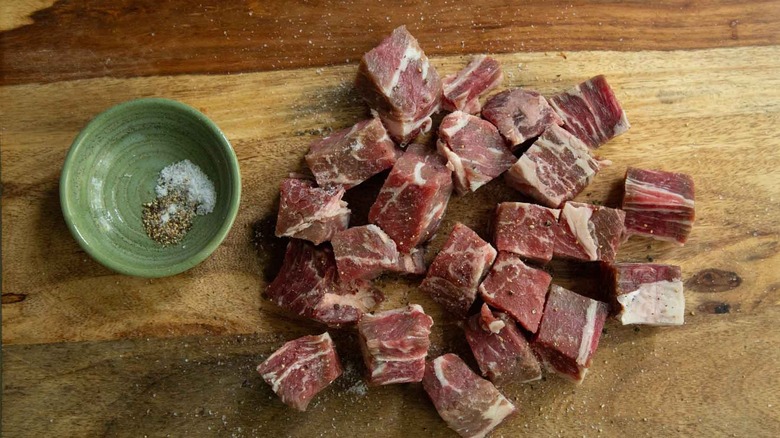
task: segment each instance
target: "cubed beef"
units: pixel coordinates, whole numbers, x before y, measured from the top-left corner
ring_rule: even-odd
[[[425,367],[425,360],[430,343],[429,337],[433,323],[432,318],[425,314],[421,306],[414,304],[404,308],[387,311],[373,315],[369,314],[363,315],[358,324],[362,353],[369,375],[369,383],[377,385],[411,382],[418,382],[422,380]]]
[[[525,265],[519,257],[511,253],[505,252],[500,252],[486,278],[479,287],[480,294],[484,301],[491,306],[509,314],[527,330],[533,333],[537,331],[542,315],[546,295],[551,282],[551,276],[546,272]]]
[[[571,132],[591,148],[597,148],[612,138],[625,132],[630,128],[629,122],[614,93],[603,75],[599,75],[549,99],[550,104],[564,122],[565,129]]]
[[[404,274],[421,275],[426,273],[427,269],[425,262],[425,250],[421,247],[417,247],[406,253],[399,253],[399,258],[398,263],[395,268],[391,269],[391,271]]]
[[[496,257],[496,251],[490,244],[482,239],[472,230],[461,223],[457,223],[444,246],[433,261],[425,278],[420,286],[421,290],[431,295],[433,299],[451,313],[462,318],[466,316],[475,299],[479,284],[485,275]]]
[[[554,125],[547,128],[544,133],[514,164],[504,176],[508,185],[544,205],[553,208],[559,208],[564,202],[572,199],[590,183],[602,166],[610,164],[609,161],[594,158],[585,144],[567,131]]]
[[[505,251],[513,253],[527,260],[543,264],[550,261],[553,255],[554,239],[554,230],[561,210],[547,208],[532,204],[516,202],[505,202],[498,204],[494,224],[494,242],[498,251]]]
[[[317,336],[306,336],[287,342],[257,367],[257,371],[265,381],[280,398],[282,402],[300,411],[305,411],[310,401],[322,390],[342,374],[342,367],[330,336],[327,332]]]
[[[350,228],[335,235],[331,242],[335,256],[340,281],[349,282],[359,279],[370,280],[389,270],[399,270],[399,254],[395,244],[384,231],[375,225],[368,225]]]
[[[286,178],[281,184],[280,202],[276,226],[276,237],[287,236],[307,240],[317,244],[330,240],[336,232],[346,229],[349,223],[350,213],[346,202],[342,200],[344,189],[339,187],[317,188],[313,182],[303,179]]]
[[[670,241],[681,245],[685,243],[691,230],[695,216],[694,203],[694,183],[691,177],[685,174],[660,171],[639,169],[630,167],[627,171],[625,181],[625,188],[622,208],[626,213],[625,223],[627,234],[632,235],[639,235],[661,240]]]
[[[552,125],[561,125],[562,121],[542,95],[535,91],[519,89],[510,89],[497,94],[488,100],[482,110],[482,116],[496,126],[513,150],[526,141],[542,134],[546,128]]]
[[[481,109],[480,97],[499,85],[503,79],[501,67],[498,61],[485,55],[476,55],[466,67],[457,73],[443,78],[443,98],[442,105],[445,110],[450,111],[459,110],[471,114],[479,113]]]
[[[532,342],[532,346],[544,365],[549,369],[576,382],[581,382],[590,366],[593,355],[597,347],[608,312],[607,304],[577,294],[559,286],[552,284],[539,329]]]
[[[446,354],[427,363],[422,383],[425,390],[439,414],[449,427],[465,438],[482,438],[488,434],[506,418],[516,412],[515,406],[501,394],[491,382],[477,375],[456,354]]]
[[[610,291],[613,299],[613,305],[616,316],[623,324],[670,325],[682,325],[684,321],[685,301],[683,290],[682,274],[680,266],[657,264],[633,263],[620,263],[612,265],[602,264],[607,276],[607,287]]]
[[[558,224],[555,230],[554,256],[564,258],[585,261],[598,261],[613,262],[625,232],[624,221],[626,213],[621,210],[588,204],[573,202],[567,202],[562,209]]]
[[[372,109],[376,111],[393,139],[402,144],[410,142],[421,132],[427,132],[432,124],[431,115],[439,109],[442,95],[442,84],[436,69],[431,65],[417,41],[407,30],[404,25],[395,29],[390,36],[362,57],[356,81],[356,86],[363,98]]]
[[[428,150],[424,145],[412,144],[393,167],[369,213],[369,221],[379,226],[396,242],[398,250],[405,253],[430,239],[438,228],[448,203],[452,190],[451,171],[447,168],[445,159],[434,151]]]
[[[515,161],[515,157],[505,145],[503,140],[497,129],[489,122],[461,111],[456,111],[446,116],[440,124],[437,145],[438,150],[448,161],[447,167],[454,172],[454,183],[456,192],[462,195],[468,192],[472,192],[501,174],[511,167]]]
[[[337,132],[311,145],[305,159],[320,186],[342,186],[346,189],[356,186],[379,172],[391,168],[401,154],[401,150],[395,146],[378,118],[373,118],[358,123],[351,127]]]
[[[528,342],[517,327],[514,321],[507,314],[491,312],[487,304],[483,304],[481,312],[470,317],[465,327],[466,338],[482,373],[494,382],[514,381],[525,382],[541,379],[541,368]]]

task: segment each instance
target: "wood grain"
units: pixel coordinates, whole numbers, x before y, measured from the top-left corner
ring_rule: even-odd
[[[395,27],[406,23],[430,56],[480,52],[511,53],[522,51],[637,50],[668,50],[777,44],[780,33],[780,3],[776,0],[753,1],[733,0],[726,1],[672,0],[645,2],[605,1],[546,1],[524,2],[512,10],[504,0],[456,1],[445,0],[387,1],[262,1],[252,0],[237,2],[176,0],[163,2],[152,0],[61,0],[28,16],[32,2],[3,2],[3,14],[15,23],[33,22],[0,33],[2,56],[2,84],[36,83],[109,76],[126,77],[196,73],[235,73],[345,64],[356,60]]]

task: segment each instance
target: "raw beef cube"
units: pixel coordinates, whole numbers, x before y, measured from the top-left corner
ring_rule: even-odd
[[[577,294],[559,286],[552,285],[538,332],[532,342],[532,347],[547,368],[577,382],[582,381],[591,363],[593,355],[597,347],[608,312],[607,304]]]
[[[342,367],[330,336],[327,332],[317,336],[306,336],[287,342],[257,367],[257,371],[266,383],[270,385],[275,393],[280,397],[282,402],[300,411],[305,411],[311,399],[342,374]]]
[[[575,202],[567,202],[562,209],[558,224],[555,230],[554,256],[559,257],[585,261],[597,261],[614,262],[617,250],[625,233],[624,221],[626,212],[617,209]]]
[[[391,271],[404,274],[422,275],[426,273],[427,269],[424,257],[424,249],[417,247],[412,249],[409,253],[399,253],[398,263],[395,268],[391,269]]]
[[[495,178],[512,166],[515,161],[514,155],[507,149],[501,136],[492,124],[475,116],[457,110],[445,117],[440,124],[437,145],[438,151],[448,159],[447,167],[454,172],[454,182],[457,193],[462,195],[468,192],[473,191]]]
[[[459,110],[471,114],[479,113],[481,109],[479,98],[502,82],[503,76],[499,62],[492,58],[482,55],[476,55],[464,69],[455,74],[445,77],[443,81],[443,96],[442,107],[449,112]]]
[[[358,279],[371,280],[387,270],[395,270],[399,265],[399,254],[395,244],[384,231],[375,225],[369,225],[350,228],[335,235],[331,242],[335,256],[340,282],[350,282]]]
[[[494,382],[511,381],[527,382],[541,379],[541,369],[539,363],[531,349],[529,344],[510,317],[501,313],[493,314],[487,304],[483,304],[481,313],[473,315],[468,321],[465,328],[466,338],[482,373]]]
[[[564,202],[572,199],[588,185],[602,166],[610,164],[609,161],[594,158],[585,144],[570,133],[557,126],[550,126],[544,133],[520,158],[505,175],[505,180],[509,186],[534,199],[544,205],[553,208],[559,208]]]
[[[530,261],[541,263],[549,262],[553,256],[554,236],[554,230],[561,210],[547,208],[532,204],[516,202],[505,202],[497,205],[496,216],[494,224],[494,242],[498,251],[508,251]]]
[[[412,140],[421,132],[427,132],[432,124],[431,115],[439,109],[441,101],[442,85],[439,75],[429,61],[416,40],[407,30],[404,25],[395,29],[390,36],[362,57],[356,81],[357,88],[372,110],[376,111],[393,139],[404,145]]]
[[[430,239],[438,228],[448,203],[452,190],[451,172],[446,166],[445,159],[433,151],[428,151],[424,145],[412,144],[393,167],[369,213],[369,221],[383,229],[395,242],[399,251],[407,252]]]
[[[630,127],[628,120],[618,101],[603,75],[599,75],[551,98],[549,102],[563,121],[565,128],[576,136],[591,148],[597,148],[611,139],[627,131]]]
[[[561,125],[562,121],[542,95],[535,91],[518,89],[510,89],[497,94],[488,100],[482,110],[482,116],[496,126],[513,150],[526,141],[542,134],[546,128],[552,125]]]
[[[617,313],[617,317],[623,324],[672,325],[682,325],[684,321],[685,300],[683,292],[682,274],[679,266],[656,264],[630,263],[621,263],[613,265],[604,265],[608,281],[607,286],[612,293],[614,309]]]
[[[418,382],[422,380],[425,368],[425,360],[430,343],[429,337],[433,323],[432,318],[425,314],[421,306],[414,304],[407,307],[383,312],[375,315],[367,314],[360,319],[358,326],[364,361],[369,372],[369,383],[377,385],[412,382]]]
[[[446,354],[427,363],[422,383],[424,388],[443,420],[463,438],[482,438],[488,434],[506,418],[513,414],[516,410],[515,406],[499,392],[491,382],[482,378],[475,373],[456,354]]]
[[[342,198],[345,192],[343,188],[316,188],[313,182],[307,180],[287,178],[281,183],[280,203],[276,226],[276,237],[287,236],[307,240],[317,244],[330,240],[336,232],[346,229],[348,225],[351,212]]]
[[[496,250],[487,242],[482,239],[472,230],[461,223],[457,223],[444,246],[432,263],[425,278],[420,286],[421,290],[431,295],[434,300],[454,315],[465,318],[476,297],[477,290],[480,282],[487,272],[496,257]]]
[[[351,127],[340,131],[312,144],[305,158],[308,165],[320,186],[340,185],[347,189],[356,186],[379,172],[391,168],[401,154],[401,150],[395,146],[384,127],[378,118],[372,118],[358,123]]]
[[[293,239],[288,245],[282,267],[278,275],[266,290],[267,297],[281,307],[308,318],[333,326],[356,322],[363,313],[374,310],[384,298],[381,293],[365,281],[359,280],[349,283],[341,283],[337,281],[336,262],[331,248],[327,246],[317,247],[305,241]]]
[[[634,168],[628,168],[625,180],[625,189],[622,207],[626,214],[625,223],[628,235],[640,235],[662,240],[674,242],[681,245],[685,243],[689,234],[695,217],[694,202],[694,184],[690,175],[653,170],[646,170]]]
[[[537,331],[542,315],[546,295],[551,282],[551,276],[546,272],[525,265],[520,258],[509,252],[500,252],[488,275],[479,287],[480,295],[486,303],[509,314],[527,330],[533,333]]]

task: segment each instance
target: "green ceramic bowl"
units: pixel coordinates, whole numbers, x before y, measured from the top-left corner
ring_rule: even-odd
[[[240,174],[237,158],[229,142],[217,126],[202,113],[182,103],[166,99],[149,98],[129,101],[110,108],[93,119],[75,139],[65,160],[60,181],[60,198],[64,217],[71,232],[82,248],[100,263],[119,273],[144,277],[163,277],[183,272],[202,262],[219,246],[232,226],[238,210],[240,195]],[[187,158],[201,168],[214,184],[217,196],[214,211],[209,214],[195,217],[192,227],[179,244],[165,247],[149,238],[142,225],[142,205],[156,199],[155,188],[160,171],[165,167]]]

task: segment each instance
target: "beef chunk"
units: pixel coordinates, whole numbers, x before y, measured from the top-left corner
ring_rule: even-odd
[[[582,296],[556,285],[552,285],[538,332],[531,345],[546,367],[552,371],[577,382],[581,382],[589,367],[598,344],[603,326],[608,313],[607,304]]]
[[[503,79],[502,71],[498,61],[485,55],[476,55],[464,69],[455,74],[445,77],[443,81],[443,96],[442,107],[448,111],[461,111],[471,114],[479,113],[481,109],[480,97],[499,85]]]
[[[418,382],[422,380],[425,367],[425,360],[430,343],[429,337],[433,321],[419,305],[414,304],[407,307],[383,312],[375,315],[367,314],[360,319],[358,327],[364,360],[369,372],[369,383],[377,385],[411,382]]]
[[[685,174],[633,168],[628,168],[625,180],[625,189],[622,207],[626,214],[625,223],[628,235],[639,235],[661,240],[670,241],[681,245],[685,243],[691,230],[695,216],[694,203],[694,184],[692,178]]]
[[[374,225],[365,225],[367,226],[354,227],[338,233],[333,237],[332,244],[340,281],[349,282],[359,279],[370,280],[376,277],[386,270],[399,270],[399,254],[395,244],[384,231]]]
[[[516,202],[506,202],[498,204],[494,226],[494,242],[498,251],[506,251],[511,252],[527,260],[539,263],[545,263],[550,261],[553,255],[554,239],[554,231],[561,210],[547,208],[532,204]]]
[[[542,134],[546,128],[552,125],[561,125],[562,121],[550,106],[545,98],[536,91],[517,89],[510,89],[497,94],[488,100],[482,110],[482,116],[496,126],[513,150],[526,141]]]
[[[313,182],[307,180],[289,178],[283,180],[281,184],[280,203],[276,226],[276,237],[286,236],[307,240],[317,244],[330,240],[336,232],[346,229],[349,223],[350,213],[346,202],[342,200],[344,193],[344,188],[316,188]]]
[[[630,263],[621,263],[613,265],[602,265],[607,275],[607,286],[610,290],[617,318],[624,324],[669,325],[680,325],[684,323],[685,300],[683,292],[682,274],[679,266],[656,264]]]
[[[448,203],[452,190],[451,174],[443,157],[419,144],[412,144],[395,164],[369,212],[369,221],[383,229],[395,242],[400,252],[407,252],[430,239],[438,228]]]
[[[621,210],[581,203],[567,202],[562,209],[555,235],[554,256],[576,260],[613,262],[625,232],[624,221],[625,213]]]
[[[322,390],[342,374],[342,367],[329,334],[327,332],[317,336],[306,336],[287,342],[256,368],[258,372],[266,382],[280,398],[282,402],[300,411],[305,411],[310,401]]]
[[[505,145],[503,140],[498,131],[491,123],[461,111],[457,111],[450,114],[443,119],[439,128],[438,150],[448,161],[447,167],[454,172],[454,182],[457,193],[462,195],[475,190],[498,176],[511,167],[515,161],[515,157]]]
[[[374,118],[357,123],[352,127],[340,131],[312,144],[305,158],[308,165],[320,186],[341,186],[348,189],[361,183],[376,174],[393,166],[397,159],[401,154],[401,150],[395,146],[378,118]]]
[[[398,265],[390,271],[405,274],[421,275],[426,273],[427,269],[424,258],[425,254],[424,248],[417,247],[412,249],[409,253],[399,253]]]
[[[407,30],[404,25],[396,29],[376,47],[364,55],[361,61],[356,81],[356,85],[363,98],[373,110],[377,112],[392,138],[403,145],[410,142],[421,132],[427,132],[432,124],[431,115],[438,110],[441,102],[442,88],[440,77],[423,52],[417,41]]]
[[[490,244],[482,239],[473,231],[462,223],[457,223],[444,246],[432,263],[425,278],[420,286],[421,290],[431,295],[433,299],[451,313],[459,317],[465,317],[474,301],[480,281],[488,271],[496,256],[496,251]]]
[[[483,438],[504,420],[516,411],[515,406],[499,392],[491,382],[480,377],[475,373],[456,354],[446,354],[427,363],[422,383],[424,388],[443,420],[463,438]]]

